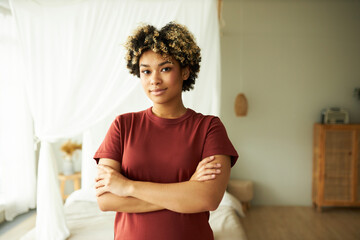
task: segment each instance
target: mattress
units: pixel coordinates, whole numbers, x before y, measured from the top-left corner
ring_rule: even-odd
[[[109,239],[113,239],[115,212],[103,212],[99,210],[96,200],[92,196],[94,194],[80,190],[73,193],[67,200],[64,208],[67,225],[71,234],[68,240],[88,240]],[[217,210],[210,212],[210,216],[209,223],[214,233],[215,240],[247,240],[246,236],[240,221],[240,217],[244,217],[242,210],[241,205],[233,196],[226,192],[222,201]],[[35,240],[35,229],[33,229],[20,239],[23,240]]]

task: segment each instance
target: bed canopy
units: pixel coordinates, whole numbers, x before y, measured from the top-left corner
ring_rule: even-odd
[[[26,131],[27,143],[32,142],[32,132],[41,143],[37,179],[37,206],[36,239],[66,239],[70,234],[64,219],[63,205],[59,191],[56,164],[51,143],[59,139],[72,137],[81,134],[83,138],[82,165],[82,187],[92,188],[95,166],[91,158],[111,120],[121,112],[142,110],[151,104],[143,93],[137,78],[129,74],[125,65],[123,44],[126,38],[139,23],[150,23],[159,28],[174,20],[187,26],[194,35],[202,51],[201,70],[193,91],[184,94],[184,105],[206,114],[219,114],[220,83],[220,58],[217,1],[201,0],[123,0],[119,1],[111,0],[102,1],[94,0],[52,0],[10,0],[10,6],[16,29],[24,65],[19,65],[20,70],[24,68],[21,85],[24,91],[25,107],[32,118],[27,120]],[[29,156],[20,156],[16,157],[29,159]]]

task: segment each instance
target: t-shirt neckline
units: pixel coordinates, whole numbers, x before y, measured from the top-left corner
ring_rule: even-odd
[[[184,114],[178,118],[170,119],[166,118],[162,118],[155,115],[152,111],[152,107],[151,107],[146,110],[146,113],[150,120],[151,120],[157,123],[166,124],[175,124],[183,121],[188,118],[192,115],[193,115],[194,111],[192,109],[188,108]]]

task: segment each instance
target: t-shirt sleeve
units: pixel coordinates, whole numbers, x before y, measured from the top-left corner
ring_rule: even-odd
[[[227,155],[231,157],[231,168],[235,164],[238,158],[238,154],[231,142],[228,136],[225,128],[221,121],[218,117],[214,117],[211,121],[206,137],[202,156],[202,159],[213,155]]]
[[[107,158],[115,160],[120,162],[121,164],[122,157],[122,153],[121,134],[121,130],[119,118],[116,118],[112,123],[103,141],[93,157],[96,161],[98,164],[99,159],[102,158]]]

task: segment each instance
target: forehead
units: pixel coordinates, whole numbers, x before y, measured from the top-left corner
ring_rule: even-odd
[[[167,61],[172,63],[175,64],[176,60],[172,57],[163,57],[162,55],[151,50],[148,50],[142,54],[139,60],[139,64],[154,65],[158,65],[156,64],[162,63]]]

